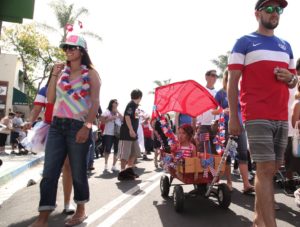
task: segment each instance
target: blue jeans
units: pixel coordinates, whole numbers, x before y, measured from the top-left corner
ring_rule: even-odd
[[[84,143],[76,143],[76,134],[82,126],[83,122],[77,120],[64,118],[57,118],[55,117],[50,127],[45,150],[45,156],[43,176],[40,186],[40,192],[41,196],[39,206],[39,211],[51,211],[55,209],[58,181],[66,156],[68,155],[70,163],[73,181],[74,193],[74,201],[78,204],[83,204],[89,201],[89,188],[86,170],[87,170],[87,155],[91,141],[89,139]]]

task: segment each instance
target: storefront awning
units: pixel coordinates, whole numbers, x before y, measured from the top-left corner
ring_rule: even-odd
[[[13,105],[27,105],[29,104],[28,101],[27,95],[19,90],[15,88],[13,88]]]
[[[0,5],[0,21],[5,21],[9,22],[22,23],[23,18],[33,19],[34,8],[34,4],[35,0],[1,0]]]

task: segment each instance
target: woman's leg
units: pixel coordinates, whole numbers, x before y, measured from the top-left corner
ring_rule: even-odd
[[[66,149],[64,137],[62,135],[55,127],[51,126],[49,130],[48,137],[45,150],[45,158],[44,165],[43,176],[42,180],[40,184],[40,192],[41,196],[39,204],[39,211],[40,213],[37,219],[32,225],[32,227],[47,226],[48,218],[51,212],[55,209],[56,205],[56,197],[57,191],[58,181],[61,171],[66,155]]]
[[[119,139],[118,138],[114,136],[113,140],[114,146],[114,151],[113,164],[113,168],[116,164],[117,160],[118,149]]]
[[[86,172],[87,168],[87,159],[88,149],[91,142],[90,137],[88,139],[85,143],[76,143],[76,135],[78,131],[83,125],[78,123],[72,125],[72,129],[68,133],[67,137],[68,143],[68,154],[71,170],[73,182],[74,192],[74,201],[76,202],[77,206],[75,213],[72,217],[67,223],[69,223],[77,219],[85,217],[85,205],[89,200],[89,188],[87,174]]]
[[[104,149],[105,159],[105,166],[104,171],[107,171],[108,169],[108,159],[110,155],[111,149],[113,144],[113,140],[114,136],[108,135],[104,135],[104,143],[105,151]]]
[[[62,175],[63,182],[64,200],[64,211],[62,212],[69,214],[73,214],[75,210],[71,205],[71,201],[72,185],[72,176],[71,169],[68,156],[67,156],[64,163],[63,170],[63,177]]]

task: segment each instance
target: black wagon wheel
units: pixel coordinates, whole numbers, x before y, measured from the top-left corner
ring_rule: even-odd
[[[182,186],[178,185],[177,184],[174,188],[173,196],[173,200],[175,211],[179,213],[183,211],[184,207],[184,192]]]
[[[162,176],[161,177],[160,181],[160,185],[161,195],[164,197],[168,197],[169,192],[170,188],[170,184],[168,176],[164,175]]]
[[[231,193],[228,186],[227,185],[223,183],[218,186],[217,195],[219,206],[225,209],[227,209],[229,206],[231,202]]]

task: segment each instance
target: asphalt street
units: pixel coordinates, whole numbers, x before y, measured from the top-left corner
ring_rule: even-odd
[[[184,211],[180,213],[175,212],[172,199],[173,187],[171,187],[168,199],[161,196],[159,184],[161,176],[165,173],[161,170],[155,170],[153,161],[146,161],[140,160],[137,166],[137,172],[140,176],[139,180],[119,182],[116,178],[117,174],[111,172],[107,173],[103,173],[104,162],[103,158],[94,161],[96,169],[89,176],[90,193],[91,195],[90,201],[87,205],[87,211],[88,219],[79,226],[103,227],[101,226],[142,227],[173,227],[186,226],[190,227],[209,226],[226,226],[230,227],[251,226],[253,215],[254,195],[246,195],[242,194],[242,184],[240,179],[233,175],[234,185],[234,190],[231,194],[232,201],[228,209],[222,209],[218,204],[216,198],[190,198],[185,200],[184,205]],[[22,227],[27,226],[33,222],[38,214],[37,209],[39,198],[39,182],[29,187],[22,186],[2,203],[0,210],[0,227]],[[276,184],[276,199],[281,209],[276,211],[277,223],[279,227],[292,226],[300,226],[300,209],[295,206],[294,198],[284,195],[282,189]],[[61,213],[63,209],[63,195],[61,182],[60,181],[57,196],[57,208],[51,215],[49,222],[49,227],[55,227],[64,226],[64,222],[69,217]],[[20,178],[13,180],[15,185],[22,181],[19,179],[28,180],[31,178],[29,172],[25,172]],[[40,173],[42,169],[42,163],[30,170],[31,172]],[[191,191],[194,187],[188,184],[183,186],[185,192]],[[0,190],[1,193],[6,190],[11,190],[6,184]],[[173,183],[181,183],[178,180]]]

